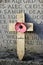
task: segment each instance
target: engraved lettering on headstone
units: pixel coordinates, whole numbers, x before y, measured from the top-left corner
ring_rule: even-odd
[[[12,0],[12,3],[18,3],[18,4],[23,2],[21,1],[23,0]]]
[[[0,16],[0,19],[2,19],[2,13]]]
[[[6,2],[4,3],[8,3],[12,1],[10,0],[4,0]]]
[[[0,3],[2,3],[2,0],[0,0]]]
[[[28,8],[32,8],[32,4],[25,4],[25,8],[28,9]]]
[[[36,0],[23,0],[24,3],[32,3],[36,2]]]
[[[43,3],[43,0],[39,0],[40,3]]]

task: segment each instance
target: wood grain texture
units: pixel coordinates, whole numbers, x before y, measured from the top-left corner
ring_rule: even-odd
[[[15,24],[17,23],[9,23],[9,31],[16,31],[15,28]]]
[[[18,57],[21,61],[22,60],[25,53],[25,39],[17,39],[17,51]]]
[[[25,53],[25,34],[23,33],[17,32],[17,54],[19,59],[22,60]],[[17,22],[25,22],[25,20],[24,13],[21,13],[17,14]],[[19,39],[18,40],[18,38],[19,38]],[[21,38],[21,39],[20,40],[20,38]],[[23,38],[24,38],[24,39],[23,40]]]
[[[24,13],[21,13],[17,14],[17,22],[25,22],[25,17]]]
[[[27,27],[28,27],[27,31],[33,31],[33,23],[26,23]]]

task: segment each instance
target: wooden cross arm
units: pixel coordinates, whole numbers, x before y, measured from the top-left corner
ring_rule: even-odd
[[[15,28],[15,24],[17,23],[9,23],[9,31],[16,31]],[[27,31],[33,31],[33,23],[26,23],[26,24],[28,27]]]

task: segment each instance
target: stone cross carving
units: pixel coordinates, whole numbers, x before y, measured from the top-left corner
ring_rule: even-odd
[[[16,23],[9,23],[9,31],[16,31],[17,33],[17,53],[19,60],[22,60],[24,56],[25,52],[25,33],[27,31],[30,32],[28,31],[33,31],[33,23],[25,23],[25,17],[24,13],[21,13],[17,14],[17,21]],[[22,23],[25,24],[24,27],[26,24],[26,31],[24,32],[22,33],[23,32],[18,32],[15,28],[15,26],[17,22]]]

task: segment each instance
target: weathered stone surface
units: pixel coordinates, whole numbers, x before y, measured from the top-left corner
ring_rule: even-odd
[[[15,65],[13,64],[18,65],[30,65],[28,64],[33,65],[43,65],[43,0],[0,0],[0,65]],[[22,12],[26,13],[26,22],[30,22],[34,23],[34,32],[31,33],[30,31],[29,33],[27,32],[25,37],[26,39],[25,38],[26,46],[25,44],[26,50],[25,49],[26,53],[24,57],[23,61],[19,61],[18,57],[17,59],[17,55],[16,50],[17,52],[16,47],[16,37],[17,39],[16,34],[15,32],[9,32],[8,27],[8,25],[11,21],[13,23],[17,21],[17,19],[16,14],[19,13]],[[4,60],[1,60],[2,59]]]

